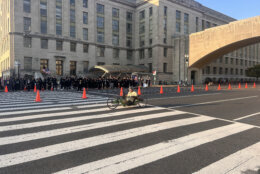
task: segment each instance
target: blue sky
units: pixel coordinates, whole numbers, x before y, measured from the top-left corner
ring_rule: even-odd
[[[249,18],[249,17],[260,16],[260,0],[195,0],[205,6],[225,14],[239,20]]]

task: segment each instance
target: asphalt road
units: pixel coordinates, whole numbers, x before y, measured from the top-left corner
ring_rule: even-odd
[[[235,173],[258,174],[260,170],[260,97],[260,88],[254,88],[235,90],[220,90],[212,89],[207,92],[202,89],[196,89],[192,94],[188,88],[180,93],[176,93],[176,88],[169,88],[164,90],[164,94],[158,94],[158,89],[151,88],[141,92],[148,98],[149,106],[144,108],[132,107],[125,108],[121,107],[114,111],[109,110],[106,105],[107,96],[112,97],[119,91],[110,92],[106,91],[88,91],[86,100],[81,99],[81,93],[73,92],[41,92],[42,103],[34,103],[35,96],[34,92],[0,93],[0,173],[15,174],[30,173],[34,174],[51,173],[103,173],[108,174],[112,173],[155,174],[187,174],[191,173],[220,174]]]

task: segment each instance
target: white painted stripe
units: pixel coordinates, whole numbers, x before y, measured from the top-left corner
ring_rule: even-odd
[[[153,119],[160,118],[182,114],[184,113],[180,111],[171,112],[173,111],[169,112],[168,112],[156,114],[152,114],[134,117],[124,119],[116,120],[101,122],[78,126],[69,127],[58,129],[48,131],[44,131],[35,133],[31,133],[27,134],[0,138],[0,145],[12,144],[15,143],[33,140],[44,138],[50,138],[48,137],[63,135],[73,133],[90,130],[101,128],[105,128],[106,127],[119,125],[129,123],[141,121]]]
[[[260,112],[259,112],[257,113],[256,113],[248,115],[235,119],[233,120],[236,121],[241,120],[247,118],[258,115],[260,115]]]
[[[79,140],[53,145],[40,148],[24,151],[0,156],[0,168],[18,164],[31,161],[40,159],[65,153],[72,152],[78,150],[96,146],[99,145],[117,141],[134,137],[163,130],[181,126],[186,125],[207,121],[213,118],[201,116],[203,117],[198,117],[180,120],[174,121],[158,124],[142,127],[132,129],[98,136],[94,137],[87,138]]]
[[[159,160],[170,156],[175,154],[198,146],[207,143],[241,132],[252,128],[252,126],[237,123],[237,124],[230,125],[209,130],[193,134],[169,141],[160,143],[150,146],[133,151],[125,153],[93,162],[58,172],[59,173],[110,173],[108,174],[119,173],[125,171]]]
[[[148,108],[133,110],[132,109],[130,113],[129,110],[112,113],[110,113],[99,115],[91,116],[83,117],[85,116],[72,118],[62,119],[52,120],[35,122],[22,124],[17,125],[1,126],[0,127],[0,132],[13,130],[29,128],[34,128],[42,126],[46,126],[58,124],[69,123],[78,121],[91,120],[89,119],[103,118],[108,117],[121,116],[125,114],[139,113],[149,111],[162,110],[162,108],[156,107],[152,108]]]
[[[259,96],[250,96],[248,97],[237,98],[222,100],[212,101],[208,102],[198,103],[185,105],[179,106],[171,107],[172,109],[177,108],[186,107],[195,106],[208,104],[217,103],[232,101],[239,100],[247,99],[252,98],[256,98]]]
[[[239,173],[239,174],[244,172],[247,170],[257,169],[258,166],[260,169],[260,142],[241,150],[218,161],[202,169],[195,173],[193,174],[206,174],[213,173],[224,174]]]
[[[105,101],[93,101],[95,102],[90,102],[74,103],[58,104],[41,105],[36,105],[29,107],[22,107],[8,108],[0,109],[1,113],[3,111],[18,110],[31,109],[46,108],[52,107],[67,106],[73,106],[77,105],[90,104],[105,103],[107,102]]]
[[[19,117],[5,118],[0,119],[0,123],[3,123],[15,121],[22,121],[32,119],[45,118],[52,117],[56,117],[70,115],[80,114],[84,114],[94,112],[98,112],[111,110],[107,107],[103,107],[107,105],[105,104],[98,104],[96,105],[91,105],[81,106],[80,108],[98,107],[102,107],[103,108],[91,109],[85,110],[67,111],[61,110],[61,112],[57,113],[53,113],[41,114],[26,116]],[[58,109],[57,107],[56,109]]]
[[[34,105],[34,106],[38,105],[36,106],[46,105],[51,104],[49,105],[56,103],[54,104],[58,103],[57,104],[61,103],[59,104],[74,103],[79,103],[77,104],[83,103],[86,101],[82,99],[81,101],[67,101],[51,102],[46,102],[43,100],[42,102],[38,103],[35,102],[33,103],[24,104],[14,105],[16,103],[8,105],[4,105],[0,106],[0,108],[4,108],[8,107],[12,108],[16,108],[17,106],[21,107],[26,106],[30,106]],[[95,101],[107,101],[103,99],[85,99],[90,102]]]

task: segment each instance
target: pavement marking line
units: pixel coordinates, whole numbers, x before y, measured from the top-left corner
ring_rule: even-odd
[[[193,95],[181,96],[170,97],[160,98],[152,98],[148,100],[158,100],[169,99],[180,98],[193,97],[206,96],[210,95],[214,95],[223,94],[221,93],[212,93],[210,94]]]
[[[56,173],[107,173],[111,174],[115,173],[119,173],[153,162],[170,156],[175,154],[201,145],[207,143],[229,136],[237,133],[245,131],[252,128],[252,126],[244,125],[237,123],[230,125],[216,128],[204,131],[168,141],[160,143],[139,149],[103,159],[85,164],[58,172]]]
[[[124,114],[140,113],[148,111],[162,110],[164,109],[157,107],[159,108],[147,108],[132,110],[130,113],[129,110],[117,112],[115,113],[109,113],[98,115],[93,116],[83,117],[70,118],[53,120],[43,121],[34,122],[21,124],[5,126],[0,126],[0,132],[2,132],[14,130],[30,128],[36,128],[42,126],[47,126],[59,124],[69,123],[79,121],[84,121],[92,119],[103,118],[110,117],[121,116]],[[133,117],[128,118],[131,119],[133,119]],[[86,125],[84,126],[88,126],[90,125]],[[140,117],[139,115],[138,117]]]
[[[173,109],[175,108],[188,107],[192,106],[196,106],[215,103],[225,102],[239,100],[247,99],[252,98],[256,98],[259,96],[248,96],[250,97],[235,98],[231,99],[221,100],[206,102],[201,103],[189,104],[181,106],[177,106],[171,107],[169,107]]]
[[[152,133],[163,130],[194,124],[208,121],[212,120],[211,118],[202,116],[203,117],[198,117],[178,120],[156,124],[126,130],[92,137],[63,143],[52,145],[34,149],[18,152],[4,155],[0,155],[0,168],[19,164],[44,158],[62,154],[71,152],[96,146],[109,143],[127,139],[147,134]]]
[[[18,136],[0,138],[1,142],[0,141],[0,145],[5,145],[23,142],[27,141],[36,140],[43,138],[51,138],[49,137],[64,135],[74,133],[101,128],[119,125],[127,123],[129,123],[148,120],[157,118],[161,118],[169,116],[175,116],[180,114],[177,112],[175,113],[171,113],[173,114],[168,113],[168,115],[162,114],[158,115],[158,114],[151,115],[151,117],[144,117],[133,120],[127,119],[129,120],[125,120],[122,122],[112,122],[112,121],[94,125],[94,123],[92,127],[80,126],[76,126],[68,128],[58,129],[56,130],[58,131],[48,131],[37,133],[26,134]],[[110,134],[99,135],[94,137],[86,138],[84,139],[91,139],[91,141],[87,141],[90,142],[96,138],[97,142],[101,140],[100,139],[105,140],[105,138],[109,135],[113,135],[113,136],[110,137],[116,137],[115,135],[126,134],[132,134],[137,132],[141,133],[143,133],[139,131],[144,131],[147,127],[147,131],[151,131],[169,129],[174,127],[171,126],[176,126],[176,124],[184,126],[186,125],[204,122],[214,120],[216,120],[212,118],[203,116],[198,117],[195,117],[184,119],[164,122],[135,128],[129,129],[123,131],[108,133]],[[97,137],[104,137],[99,139],[97,140]],[[76,140],[72,142],[79,141],[80,140]],[[105,126],[103,125],[106,124]],[[103,126],[105,127],[100,127]],[[148,132],[151,133],[153,132]]]
[[[33,102],[35,103],[22,104],[17,105],[20,106],[32,106],[32,104],[34,104],[34,106],[36,105],[40,106],[38,105],[42,106],[40,105],[46,105],[50,104],[50,105],[55,103],[59,104],[58,103],[62,104],[71,103],[77,103],[81,104],[79,103],[84,103],[84,100],[74,102],[73,100],[71,101],[65,101],[53,102],[55,101],[51,102],[46,102],[44,101],[40,103]],[[2,105],[0,105],[0,109],[1,108],[11,107],[14,106],[15,102],[14,104]],[[96,99],[98,100],[94,99],[86,99],[91,102],[94,101],[104,101],[104,99]],[[14,108],[16,108],[15,106]]]
[[[250,169],[256,169],[259,167],[260,161],[260,142],[257,143],[239,151],[228,156],[220,160],[205,167],[194,173],[195,174],[205,174],[214,173],[214,172],[226,174],[231,173],[239,173],[239,174],[246,170]],[[250,164],[250,168],[244,167],[247,166]],[[241,168],[244,168],[245,170],[241,170]]]
[[[90,102],[74,103],[58,104],[41,105],[36,105],[29,107],[19,107],[11,108],[13,107],[2,109],[0,109],[1,112],[6,111],[18,110],[29,109],[34,109],[45,108],[54,107],[58,106],[56,107],[63,106],[74,106],[86,104],[91,104],[106,103],[106,101],[93,101],[95,102]]]
[[[4,118],[0,119],[0,123],[3,123],[15,121],[22,121],[31,119],[46,118],[55,117],[71,115],[80,114],[84,114],[94,112],[108,111],[111,110],[107,107],[106,106],[105,108],[106,104],[100,104],[96,105],[87,105],[83,107],[83,105],[81,108],[95,107],[95,106],[99,107],[103,106],[102,108],[94,109],[81,110],[71,111],[62,111],[58,113],[53,113],[41,114],[25,116],[20,117]]]
[[[233,120],[236,121],[241,120],[247,118],[258,115],[260,115],[260,112],[259,112],[257,113],[256,113],[245,116],[235,119]]]

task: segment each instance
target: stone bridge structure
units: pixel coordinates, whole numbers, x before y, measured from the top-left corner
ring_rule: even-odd
[[[260,42],[260,16],[258,16],[242,20],[232,22],[228,24],[217,27],[211,28],[201,32],[195,33],[190,35],[189,40],[190,38],[189,55],[189,67],[194,68],[201,68],[206,65],[224,55],[228,53],[238,49],[242,47]]]

